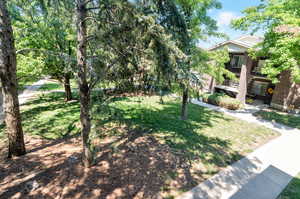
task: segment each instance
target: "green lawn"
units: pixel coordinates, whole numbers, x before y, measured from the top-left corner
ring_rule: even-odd
[[[18,81],[18,89],[19,93],[23,92],[26,88],[26,87],[31,85],[35,82],[39,80],[36,78],[34,78],[30,80],[27,79],[25,80],[20,79],[22,80]]]
[[[299,199],[300,197],[300,172],[288,185],[280,195],[278,198],[279,199]]]
[[[47,83],[43,85],[38,89],[41,91],[49,91],[58,90],[62,90],[64,89],[62,85],[63,84],[59,84],[55,82],[50,82],[48,83]]]
[[[39,90],[44,91],[62,90],[64,90],[64,89],[63,85],[56,80],[49,80],[49,82],[43,85],[39,88]],[[78,86],[75,80],[73,79],[72,78],[70,82],[71,86],[71,89],[75,89],[79,87]]]
[[[278,134],[273,131],[264,127],[248,123],[207,109],[193,104],[189,104],[189,118],[185,121],[179,120],[180,106],[180,101],[170,98],[164,98],[165,104],[159,104],[159,97],[154,96],[150,97],[141,97],[119,98],[109,105],[109,112],[115,116],[111,119],[108,114],[106,117],[102,114],[96,114],[95,119],[99,119],[100,122],[96,122],[96,126],[109,125],[113,126],[117,123],[124,123],[129,126],[140,127],[151,129],[151,132],[174,148],[184,150],[192,156],[203,157],[203,147],[207,144],[211,144],[211,149],[215,149],[220,152],[219,157],[212,155],[215,159],[219,159],[224,164],[227,160],[221,155],[229,154],[233,156],[240,154],[244,154],[251,151],[251,146],[256,145],[266,138]],[[206,153],[204,158],[208,158]]]
[[[300,117],[298,116],[292,115],[290,114],[277,111],[267,111],[261,110],[263,111],[256,112],[254,115],[266,120],[273,121],[286,125],[291,127],[300,129]]]
[[[93,93],[93,118],[92,137],[101,141],[108,137],[115,137],[119,138],[133,131],[137,132],[137,136],[152,135],[160,144],[169,146],[174,153],[183,157],[188,165],[188,170],[191,180],[187,186],[183,186],[179,183],[175,183],[181,181],[182,173],[187,172],[179,168],[170,173],[166,185],[163,189],[168,195],[174,189],[180,192],[187,190],[218,172],[222,168],[240,159],[249,152],[271,139],[279,135],[278,133],[270,129],[243,121],[193,104],[189,104],[188,109],[188,120],[184,121],[179,119],[180,107],[180,101],[170,97],[164,97],[164,104],[159,104],[160,100],[158,96],[117,97],[112,99],[110,103],[99,103],[102,101],[98,93]],[[25,133],[29,135],[40,136],[47,139],[56,139],[79,133],[79,105],[78,101],[74,101],[66,103],[64,100],[64,93],[51,93],[44,94],[34,100],[29,102],[22,106],[23,129]],[[173,193],[170,195],[175,195],[179,193]],[[3,133],[3,126],[0,133]]]

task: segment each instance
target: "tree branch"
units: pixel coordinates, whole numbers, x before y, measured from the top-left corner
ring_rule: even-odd
[[[26,49],[21,49],[16,51],[16,54],[21,54],[23,55],[30,52],[34,52],[34,51],[43,53],[48,54],[55,56],[63,57],[74,61],[75,60],[76,62],[76,58],[74,56],[70,56],[70,55],[66,53],[58,52],[47,50],[40,49],[34,48],[24,48]]]
[[[94,7],[88,8],[86,9],[87,11],[99,9],[102,7],[98,6],[100,7]]]
[[[92,89],[93,89],[93,88],[97,83],[100,79],[102,77],[98,76],[95,80],[90,82],[89,88]],[[106,71],[116,64],[117,63],[119,59],[115,59],[113,62],[106,67],[107,70]]]

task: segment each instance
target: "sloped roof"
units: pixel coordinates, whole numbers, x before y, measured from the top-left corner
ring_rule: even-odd
[[[209,50],[213,50],[220,47],[225,45],[228,44],[234,44],[248,49],[253,47],[259,43],[263,41],[263,37],[256,36],[250,35],[245,35],[233,40],[229,40],[216,45],[208,49]]]
[[[299,26],[285,25],[282,25],[278,26],[275,30],[276,32],[281,33],[290,33],[294,35],[295,36],[299,35],[300,33],[300,28]]]

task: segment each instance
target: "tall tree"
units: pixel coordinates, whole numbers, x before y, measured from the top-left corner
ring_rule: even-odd
[[[24,155],[26,153],[20,113],[17,89],[16,68],[16,52],[14,44],[14,39],[13,32],[9,15],[7,9],[6,0],[1,0],[0,3],[0,53],[0,75],[2,86],[2,91],[4,95],[4,101],[5,121],[7,129],[8,141],[9,146],[8,157]]]
[[[130,3],[125,1],[120,2],[112,1],[101,2],[82,0],[77,0],[76,12],[77,20],[77,64],[81,111],[80,118],[82,126],[83,158],[84,163],[87,167],[91,166],[93,158],[89,136],[91,129],[91,118],[90,114],[91,106],[91,91],[94,85],[99,81],[107,81],[115,82],[117,87],[124,87],[124,84],[130,86],[140,79],[141,72],[145,74],[149,69],[145,68],[154,66],[153,62],[157,59],[156,54],[154,42],[159,40],[166,41],[166,45],[170,43],[165,34],[162,27],[155,23],[152,17],[146,17]],[[165,47],[169,49],[172,47]]]
[[[194,63],[197,59],[193,60],[193,56],[195,52],[199,54],[196,46],[197,42],[201,39],[206,39],[207,35],[214,36],[222,36],[216,32],[217,28],[216,21],[211,18],[207,15],[207,10],[215,8],[221,8],[221,4],[216,0],[180,0],[176,1],[166,0],[160,0],[158,1],[153,1],[159,14],[159,23],[163,25],[169,33],[173,35],[173,38],[176,42],[178,46],[186,55],[186,59],[179,60],[180,66],[180,72],[177,79],[179,79],[182,87],[182,99],[181,118],[186,120],[187,116],[187,109],[189,94],[192,72],[192,65],[200,65]]]
[[[88,71],[87,62],[87,12],[88,14],[87,5],[88,0],[77,0],[76,10],[77,26],[77,40],[78,44],[77,49],[77,58],[78,78],[80,101],[80,119],[82,127],[82,132],[83,158],[83,162],[85,167],[90,167],[93,161],[93,157],[91,149],[89,136],[91,129],[90,103],[90,89],[87,78]]]

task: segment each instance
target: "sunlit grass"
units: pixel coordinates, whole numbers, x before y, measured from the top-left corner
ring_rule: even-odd
[[[165,104],[161,104],[158,96],[150,97],[139,97],[121,98],[110,104],[110,114],[114,114],[114,118],[109,115],[105,118],[102,113],[93,117],[99,120],[98,125],[115,125],[120,122],[126,123],[128,125],[139,126],[144,128],[151,129],[151,132],[173,147],[191,152],[191,155],[203,157],[202,149],[205,145],[205,139],[215,142],[214,146],[219,146],[220,156],[224,155],[221,151],[226,148],[229,150],[225,153],[236,152],[240,154],[244,154],[252,150],[250,149],[260,144],[270,137],[278,134],[272,130],[255,124],[251,124],[223,114],[215,112],[193,104],[189,104],[188,120],[184,121],[180,119],[180,101],[173,98],[164,97]]]
[[[277,111],[263,111],[263,110],[256,113],[255,112],[255,116],[261,117],[263,119],[267,120],[272,121],[286,125],[291,127],[300,129],[300,117],[295,115],[292,115],[290,114]]]
[[[228,155],[237,156],[237,158],[241,155],[247,153],[260,144],[272,137],[276,136],[277,132],[259,125],[251,124],[244,121],[191,104],[188,107],[188,119],[184,121],[180,119],[180,101],[169,97],[164,98],[165,103],[161,104],[158,96],[144,97],[128,97],[116,98],[107,106],[101,106],[95,99],[93,110],[93,129],[102,128],[96,132],[99,136],[116,135],[116,131],[103,131],[103,129],[112,129],[117,126],[124,125],[134,128],[138,127],[144,129],[154,135],[163,142],[176,149],[183,150],[192,157],[209,159],[210,153],[214,153],[214,156],[220,164],[225,165],[227,161],[231,162],[230,158],[221,156]],[[48,139],[56,139],[70,134],[74,134],[78,132],[79,114],[80,110],[78,101],[64,102],[64,93],[41,94],[38,98],[23,105],[21,109],[23,122],[23,129],[26,134],[41,136]]]
[[[25,133],[32,135],[36,135],[41,136],[48,139],[54,139],[61,138],[65,136],[73,134],[79,131],[77,127],[75,123],[79,121],[79,105],[77,101],[65,102],[63,93],[53,93],[45,95],[41,95],[36,99],[27,103],[22,107],[23,129]]]
[[[293,179],[284,190],[280,195],[278,198],[279,199],[299,199],[300,197],[300,173],[295,177]]]
[[[60,90],[64,90],[63,84],[61,83],[56,80],[50,79],[52,80],[50,80],[39,88],[40,91],[47,91]],[[75,79],[71,79],[70,82],[71,89],[77,89],[78,87],[78,86]]]
[[[180,119],[180,108],[181,104],[180,100],[170,97],[164,97],[163,104],[160,103],[160,98],[157,96],[116,97],[104,103],[99,91],[94,91],[92,101],[93,101],[92,116],[92,137],[100,141],[105,138],[126,136],[129,132],[134,131],[142,136],[151,135],[162,144],[168,145],[174,154],[182,156],[186,159],[191,174],[194,181],[189,186],[172,188],[171,184],[181,176],[183,171],[175,170],[170,176],[167,181],[167,186],[162,188],[163,190],[172,191],[176,190],[177,194],[185,191],[200,182],[210,177],[224,167],[240,159],[245,155],[262,144],[279,135],[277,132],[259,125],[253,124],[192,104],[188,104],[188,119],[184,121]],[[63,138],[80,133],[79,122],[80,108],[78,100],[67,102],[64,101],[64,93],[60,92],[56,93],[43,94],[22,106],[21,110],[23,122],[23,127],[25,134],[33,136],[39,136],[48,139],[56,139]],[[74,91],[74,98],[77,99],[78,95]],[[1,132],[3,135],[3,127]]]

